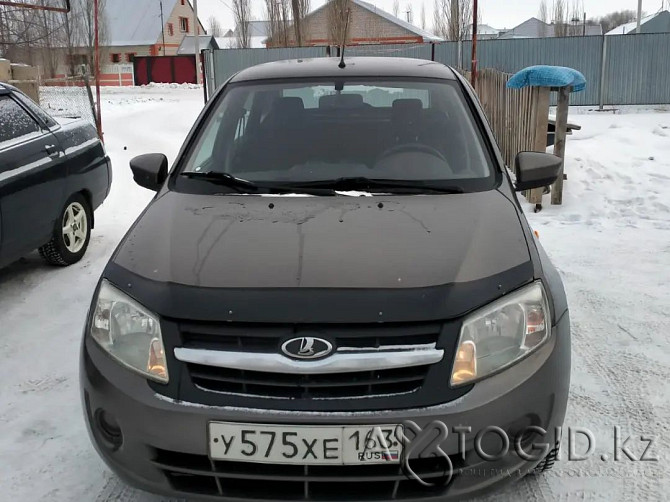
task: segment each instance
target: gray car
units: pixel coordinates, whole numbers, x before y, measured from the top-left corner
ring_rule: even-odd
[[[246,69],[229,80],[206,105],[170,171],[165,155],[147,154],[130,161],[137,183],[158,193],[112,255],[95,293],[84,333],[81,356],[81,381],[84,409],[93,445],[112,470],[133,486],[159,494],[215,500],[455,500],[482,492],[526,473],[548,470],[556,460],[567,402],[570,374],[570,332],[568,307],[561,280],[526,221],[514,191],[552,184],[562,161],[545,153],[521,152],[517,159],[515,181],[508,172],[475,94],[463,78],[444,65],[412,59],[349,58],[344,63],[328,58],[277,62]]]

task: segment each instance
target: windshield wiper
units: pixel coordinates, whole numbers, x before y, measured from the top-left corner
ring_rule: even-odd
[[[186,177],[193,179],[199,179],[223,185],[234,189],[239,193],[258,194],[256,193],[283,194],[299,193],[302,194],[318,196],[333,196],[337,195],[335,190],[324,187],[313,187],[291,184],[269,184],[265,183],[259,184],[240,178],[236,177],[232,174],[218,171],[210,171],[206,172],[184,172],[180,175]]]
[[[199,179],[216,183],[233,188],[240,193],[253,193],[259,191],[260,187],[254,183],[234,176],[228,173],[216,171],[209,171],[205,172],[184,172],[180,175],[186,177],[193,179]]]
[[[383,179],[374,179],[363,177],[344,177],[342,178],[300,183],[293,185],[302,188],[329,188],[337,191],[358,190],[365,190],[377,192],[382,191],[400,191],[423,192],[429,192],[451,194],[458,194],[465,193],[464,188],[457,186],[447,186],[428,184],[422,181]]]

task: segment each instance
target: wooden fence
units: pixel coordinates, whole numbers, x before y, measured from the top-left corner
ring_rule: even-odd
[[[516,155],[522,151],[546,151],[549,101],[549,88],[527,87],[523,89],[509,89],[505,86],[512,75],[491,69],[484,69],[478,75],[476,86],[476,91],[490,123],[506,164],[513,169]]]
[[[486,114],[506,164],[511,170],[515,171],[515,158],[518,153],[524,151],[545,152],[547,147],[548,119],[550,88],[544,87],[528,87],[521,89],[510,89],[506,87],[508,81],[513,75],[492,69],[483,69],[477,74],[476,91],[482,106]],[[530,203],[541,204],[542,188],[523,192]],[[469,72],[465,75],[469,80]]]

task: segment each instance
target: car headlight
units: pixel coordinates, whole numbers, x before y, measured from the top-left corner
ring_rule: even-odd
[[[551,334],[551,319],[548,302],[542,283],[538,281],[506,296],[476,311],[465,319],[461,330],[450,382],[452,387],[477,381],[514,364],[544,343]]]
[[[154,314],[103,279],[98,294],[90,326],[90,335],[107,353],[123,365],[151,379],[164,383],[168,382],[168,373],[159,319]]]

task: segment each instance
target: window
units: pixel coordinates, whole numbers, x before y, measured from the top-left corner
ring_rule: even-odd
[[[39,132],[40,128],[36,121],[20,106],[9,96],[0,96],[0,145],[5,142],[13,140],[30,134]]]
[[[185,4],[185,0],[181,0],[181,5],[184,6]]]
[[[189,31],[189,19],[185,17],[180,17],[179,20],[180,27],[180,31],[184,33],[188,33]]]
[[[222,171],[254,182],[287,183],[334,180],[342,177],[388,179],[458,186],[467,191],[487,190],[493,187],[496,175],[484,138],[475,121],[462,91],[456,82],[406,81],[385,81],[359,78],[346,82],[339,81],[262,83],[234,85],[220,98],[216,111],[205,125],[188,158],[184,171]]]
[[[134,62],[136,54],[137,53],[128,53],[127,56],[127,62],[131,63]]]
[[[121,62],[121,54],[119,53],[112,53],[110,56],[110,58],[111,62],[116,64]]]
[[[167,26],[167,31],[169,36],[174,36],[174,27],[173,23],[168,23]]]
[[[14,93],[14,97],[19,101],[43,122],[49,129],[58,125],[58,123],[29,98],[23,94],[18,92]]]

